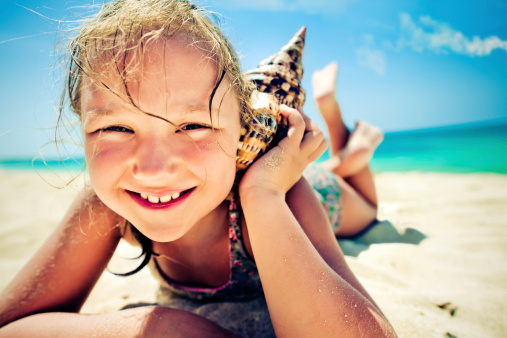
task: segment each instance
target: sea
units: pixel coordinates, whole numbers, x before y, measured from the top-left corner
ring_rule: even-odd
[[[385,133],[383,141],[375,153],[371,163],[372,172],[406,172],[410,171],[427,172],[468,173],[494,173],[507,174],[507,119],[500,119],[495,121],[478,122],[458,125]],[[17,159],[0,159],[0,169],[7,170],[34,170],[38,171],[51,170],[83,170],[85,167],[84,158],[73,158],[50,159],[31,158]],[[327,152],[317,161],[323,161],[330,157]]]

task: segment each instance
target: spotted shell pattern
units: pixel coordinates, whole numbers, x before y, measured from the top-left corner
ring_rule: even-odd
[[[253,124],[246,120],[245,126],[255,126],[250,129],[242,127],[237,156],[237,170],[245,170],[258,157],[264,153],[274,139],[279,140],[286,136],[287,126],[279,111],[281,103],[296,109],[303,106],[305,101],[305,92],[301,85],[303,73],[303,67],[301,63],[305,40],[306,28],[302,27],[287,44],[280,51],[261,62],[257,68],[246,72],[245,77],[255,83],[258,91],[252,97],[252,104],[255,116],[250,118],[257,120]]]

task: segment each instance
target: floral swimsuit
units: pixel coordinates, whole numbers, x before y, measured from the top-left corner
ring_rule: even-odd
[[[200,287],[183,285],[172,280],[163,273],[153,257],[150,264],[153,274],[161,281],[161,288],[166,289],[174,294],[198,300],[212,300],[216,301],[233,300],[246,300],[255,298],[263,294],[262,286],[256,265],[245,249],[241,231],[240,212],[233,197],[229,206],[229,235],[230,257],[230,273],[228,281],[220,287]],[[334,230],[338,229],[341,213],[341,204],[340,191],[334,174],[316,164],[312,164],[305,170],[304,175],[313,187],[317,196],[327,212]]]
[[[252,299],[264,293],[262,287],[256,265],[245,249],[241,231],[240,217],[236,202],[232,199],[229,206],[229,239],[231,266],[229,278],[227,282],[223,285],[218,287],[198,287],[182,285],[172,280],[164,275],[156,261],[153,258],[151,262],[152,272],[161,280],[161,287],[167,289],[175,294],[199,300],[241,300]]]

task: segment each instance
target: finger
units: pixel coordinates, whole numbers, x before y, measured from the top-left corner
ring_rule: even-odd
[[[322,156],[328,147],[328,143],[324,138],[321,143],[319,145],[313,152],[308,155],[308,159],[313,162]]]
[[[301,150],[305,155],[309,154],[313,152],[320,147],[323,142],[327,144],[327,141],[325,140],[323,132],[320,129],[312,131],[306,132],[304,136],[300,146]]]
[[[305,134],[303,138],[309,138],[312,134],[313,136],[312,137],[324,138],[324,135],[322,131],[316,122],[312,120],[301,111],[300,112],[305,122]]]
[[[312,130],[312,122],[313,122],[302,110],[298,110],[302,116],[305,123],[305,131],[308,131]]]
[[[319,130],[320,128],[316,122],[311,119],[303,112],[301,108],[298,108],[299,113],[301,114],[305,122],[305,131]]]
[[[318,125],[315,121],[311,120],[308,117],[306,122],[305,120],[306,126],[305,130],[308,131],[321,131],[320,127]]]
[[[288,125],[289,127],[287,135],[288,138],[296,142],[301,142],[305,132],[305,127],[306,125],[302,115],[295,109],[289,107],[285,105],[280,105],[280,112],[288,121]]]

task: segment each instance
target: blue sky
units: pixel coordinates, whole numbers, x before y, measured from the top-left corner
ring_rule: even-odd
[[[311,74],[333,60],[340,64],[337,94],[347,124],[353,126],[355,119],[367,120],[386,131],[414,129],[494,119],[507,117],[507,0],[468,1],[434,0],[429,1],[403,0],[378,1],[374,0],[241,0],[201,0],[201,4],[221,14],[222,26],[239,53],[245,70],[255,67],[259,61],[276,52],[304,24],[308,29],[303,61],[305,72],[303,84],[308,94],[305,112],[323,126],[311,98]],[[45,153],[53,153],[52,146],[42,146],[53,139],[53,126],[56,120],[56,107],[62,86],[61,74],[55,44],[66,37],[64,21],[75,19],[74,12],[82,12],[93,1],[18,0],[0,2],[0,158],[31,157],[41,150]]]

